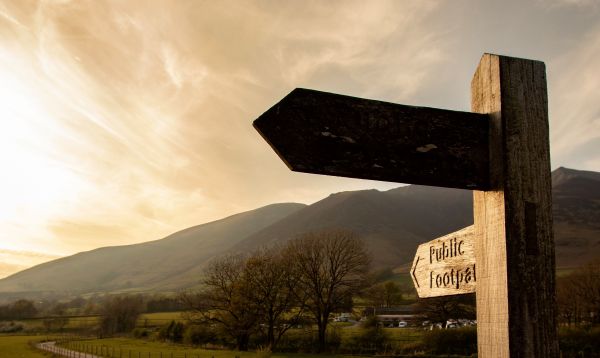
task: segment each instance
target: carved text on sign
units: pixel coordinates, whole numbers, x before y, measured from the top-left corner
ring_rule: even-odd
[[[418,293],[419,297],[429,297],[460,294],[475,292],[476,282],[476,268],[474,250],[474,234],[473,227],[471,226],[444,236],[419,246],[411,270],[411,275]]]

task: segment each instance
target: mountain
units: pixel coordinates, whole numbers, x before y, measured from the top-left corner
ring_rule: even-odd
[[[461,190],[411,185],[382,192],[375,190],[344,192],[331,195],[327,198],[296,212],[276,223],[250,236],[235,246],[232,250],[243,251],[251,250],[253,247],[269,245],[292,238],[304,232],[313,230],[342,228],[354,231],[364,239],[374,258],[373,262],[376,267],[384,267],[397,266],[412,260],[416,246],[424,241],[455,231],[472,223],[472,195],[469,191]]]
[[[594,259],[600,257],[600,172],[580,171],[561,167],[552,173],[553,189],[553,212],[556,252],[557,267],[575,267]]]
[[[323,200],[303,209],[252,235],[235,246],[234,250],[243,251],[259,245],[267,245],[290,238],[307,231],[328,228],[345,228],[359,233],[365,240],[374,258],[374,265],[381,267],[399,266],[411,263],[418,244],[471,225],[473,221],[471,191],[412,185],[381,192],[375,190],[350,192],[334,194]],[[557,266],[563,268],[578,266],[600,256],[600,172],[581,171],[560,167],[552,173],[553,191],[553,210]]]
[[[311,205],[293,204],[276,204],[236,215],[214,222],[187,229],[160,240],[134,245],[102,248],[42,264],[0,280],[0,292],[53,291],[95,292],[102,291],[173,290],[192,286],[197,283],[205,264],[212,258],[228,252],[247,252],[263,246],[281,243],[308,231],[329,228],[341,228],[355,231],[364,238],[373,256],[374,267],[399,267],[410,263],[418,244],[472,224],[472,195],[469,191],[412,185],[386,191],[368,190],[337,193]],[[553,209],[557,262],[558,267],[571,267],[581,265],[600,256],[600,173],[560,168],[552,172],[553,188]]]
[[[183,286],[192,284],[198,280],[198,276],[189,275],[200,265],[215,256],[224,253],[247,235],[258,231],[303,208],[305,204],[288,203],[275,204],[228,217],[224,219],[182,230],[160,240],[125,246],[106,247],[84,252],[38,265],[0,280],[0,292],[56,291],[73,292],[90,292],[124,290],[134,291],[139,290],[166,289],[178,286],[183,277]]]

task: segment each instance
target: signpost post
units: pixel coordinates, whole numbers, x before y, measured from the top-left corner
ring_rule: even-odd
[[[253,124],[291,170],[302,172],[467,189],[474,190],[474,225],[419,246],[410,272],[420,297],[429,297],[476,292],[477,316],[478,356],[484,358],[521,357],[558,357],[556,314],[554,246],[552,230],[547,98],[545,67],[542,62],[488,54],[484,54],[471,83],[472,113],[402,105],[350,97],[304,89],[296,89],[258,118]]]

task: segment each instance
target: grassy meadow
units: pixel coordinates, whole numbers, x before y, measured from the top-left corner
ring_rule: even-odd
[[[43,336],[11,335],[0,335],[0,357],[21,358],[43,358],[49,356],[43,352],[32,347],[31,342],[42,340]]]
[[[157,327],[167,324],[173,320],[176,321],[184,321],[184,319],[181,312],[160,312],[156,313],[145,313],[140,315],[137,322],[137,327]],[[89,316],[84,316],[68,317],[68,323],[64,326],[64,330],[69,331],[96,327],[99,321],[99,316],[95,315],[91,315]],[[25,319],[16,321],[22,323],[27,331],[44,331],[44,318],[34,318],[30,319]]]
[[[229,350],[211,350],[161,342],[124,338],[112,338],[110,339],[103,339],[85,340],[77,342],[72,342],[66,346],[74,350],[89,352],[99,352],[103,351],[106,356],[111,357],[126,357],[171,358],[233,358],[237,357],[242,358],[309,358],[326,357],[330,358],[341,357],[353,357],[344,355],[327,355],[292,353],[269,353],[260,351],[252,351],[244,352]]]

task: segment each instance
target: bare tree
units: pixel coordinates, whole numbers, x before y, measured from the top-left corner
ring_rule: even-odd
[[[141,296],[117,296],[115,297],[110,297],[102,304],[100,314],[101,314],[100,329],[102,335],[112,335],[116,333],[128,332],[134,329],[138,318],[143,309],[143,302]]]
[[[584,314],[584,308],[583,299],[575,293],[577,289],[571,276],[557,278],[556,286],[557,296],[557,303],[560,320],[570,326],[572,323],[580,323]]]
[[[235,340],[236,348],[241,351],[247,350],[250,336],[257,328],[260,315],[259,308],[250,298],[250,288],[245,273],[246,257],[239,255],[230,255],[213,261],[205,271],[205,277],[203,281],[203,287],[199,292],[182,294],[181,299],[190,311],[190,319],[202,323],[218,323],[226,334]]]
[[[11,304],[9,307],[9,318],[18,319],[32,318],[39,312],[32,301],[24,299],[19,299]]]
[[[353,296],[358,294],[366,287],[366,279],[370,258],[363,241],[352,232],[339,230],[312,232],[290,241],[283,251],[288,263],[296,272],[297,280],[296,289],[299,294],[306,297],[305,304],[306,309],[311,313],[318,327],[318,348],[320,352],[325,348],[327,324],[331,314],[340,308],[346,306]]]
[[[272,350],[286,331],[298,322],[303,312],[302,299],[298,299],[293,289],[298,278],[295,271],[289,264],[278,248],[273,248],[256,252],[247,260],[244,270],[244,274],[247,280],[249,289],[249,298],[259,309],[261,319],[265,324],[266,330],[265,334],[268,346]]]
[[[384,307],[389,308],[398,305],[402,300],[402,291],[399,285],[392,281],[386,281],[373,284],[365,291],[363,297],[368,303],[370,305],[376,308]]]
[[[401,289],[399,285],[392,281],[388,281],[383,284],[384,291],[385,307],[392,307],[400,303],[402,299],[402,294]]]
[[[573,322],[578,323],[587,322],[596,323],[600,323],[600,260],[595,260],[575,270],[567,276],[560,278],[557,282],[557,300],[561,317],[569,323]]]
[[[591,323],[600,323],[600,260],[596,260],[589,263],[577,270],[572,274],[576,293],[583,301]]]

